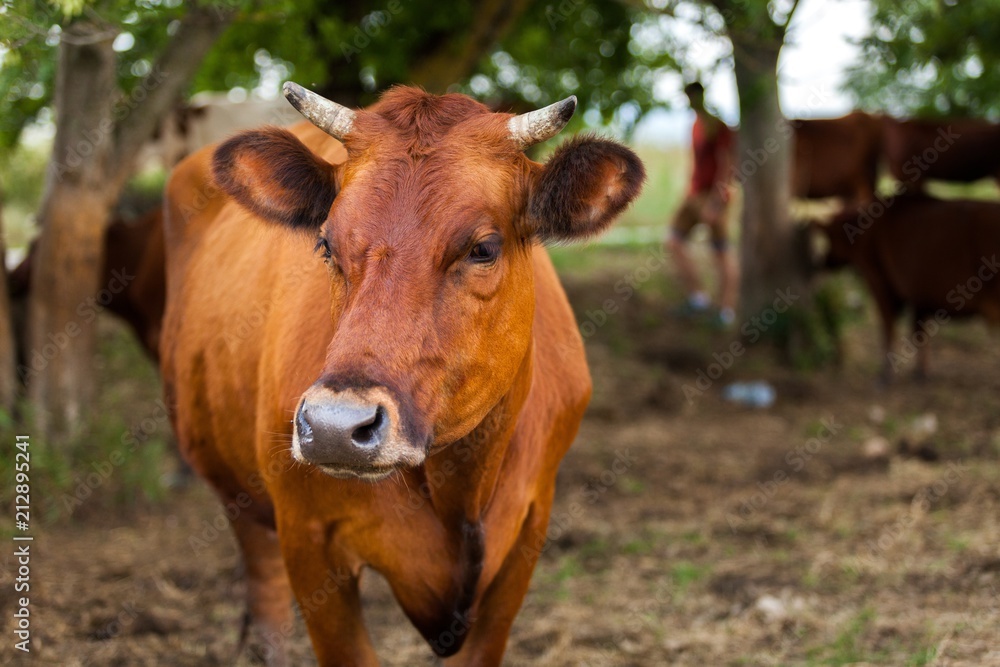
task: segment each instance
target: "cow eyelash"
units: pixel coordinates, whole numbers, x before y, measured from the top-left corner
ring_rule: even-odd
[[[316,244],[314,248],[314,252],[322,250],[322,257],[326,260],[331,259],[332,255],[332,250],[330,245],[328,241],[323,237],[319,237]]]

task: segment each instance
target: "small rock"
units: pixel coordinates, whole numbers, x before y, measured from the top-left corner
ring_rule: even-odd
[[[938,421],[935,413],[926,413],[915,418],[911,423],[909,431],[913,440],[919,443],[927,440],[937,432],[938,426]]]
[[[754,608],[762,613],[767,620],[771,621],[782,620],[787,616],[787,612],[785,604],[779,599],[770,595],[762,595],[755,603]]]
[[[891,446],[888,440],[883,437],[878,436],[867,439],[863,444],[862,451],[864,458],[872,460],[879,460],[888,458]]]
[[[868,415],[870,421],[879,425],[883,424],[886,418],[886,411],[881,405],[875,405],[870,408]]]

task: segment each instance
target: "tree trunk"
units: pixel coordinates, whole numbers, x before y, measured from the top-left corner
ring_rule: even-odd
[[[740,101],[741,118],[736,165],[736,174],[743,187],[741,258],[742,271],[741,306],[745,316],[755,315],[773,305],[778,290],[791,290],[793,294],[801,294],[805,283],[805,277],[797,260],[799,236],[789,214],[790,131],[780,110],[776,67],[781,44],[765,45],[733,36],[735,73]]]
[[[193,7],[184,18],[147,78],[123,101],[116,83],[116,58],[112,46],[115,33],[81,19],[64,30],[60,45],[56,87],[56,136],[39,218],[42,229],[32,270],[26,365],[21,371],[27,381],[37,430],[41,436],[59,440],[71,434],[93,396],[94,323],[109,293],[120,285],[98,285],[102,261],[104,232],[112,209],[133,172],[137,153],[191,79],[208,50],[232,17],[232,10]]]
[[[40,215],[42,229],[32,270],[32,290],[29,307],[27,366],[25,370],[37,428],[42,436],[64,437],[79,420],[83,406],[88,404],[93,391],[94,310],[87,302],[96,294],[102,257],[102,242],[105,220],[113,200],[106,179],[113,138],[112,106],[116,95],[116,57],[111,45],[115,36],[106,29],[81,21],[66,28],[60,45],[56,86],[56,134]]]
[[[9,416],[14,413],[18,386],[16,378],[16,341],[13,328],[12,316],[8,292],[7,275],[5,260],[6,247],[4,233],[2,210],[3,204],[3,190],[0,184],[0,260],[4,260],[4,264],[0,266],[0,310],[0,408]]]
[[[769,333],[790,362],[811,366],[828,362],[835,345],[829,338],[836,333],[826,330],[818,320],[809,287],[808,246],[804,228],[796,224],[790,215],[791,130],[781,112],[778,94],[777,63],[782,40],[779,34],[772,40],[731,35],[734,49],[734,66],[740,102],[741,118],[737,175],[743,186],[741,257],[742,270],[741,308],[744,318],[760,317],[763,322],[770,320]]]

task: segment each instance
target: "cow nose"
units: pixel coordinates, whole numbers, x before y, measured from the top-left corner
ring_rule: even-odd
[[[377,456],[381,445],[386,441],[390,428],[390,421],[386,409],[379,404],[356,401],[345,398],[317,402],[303,401],[296,418],[300,450],[304,458],[316,464],[349,467],[370,465]]]

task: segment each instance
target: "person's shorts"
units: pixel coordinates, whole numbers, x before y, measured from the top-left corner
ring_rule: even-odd
[[[688,237],[692,229],[700,223],[704,223],[709,228],[711,243],[714,249],[721,252],[728,247],[729,239],[727,226],[728,212],[728,202],[723,202],[720,210],[714,213],[708,209],[711,198],[709,192],[700,192],[687,195],[681,206],[674,216],[671,228],[674,237],[682,240]]]

